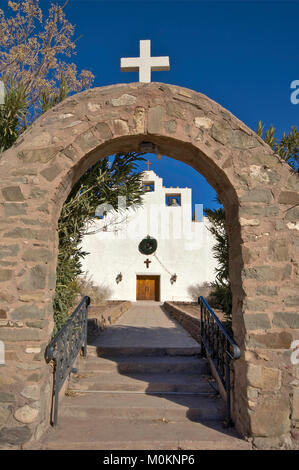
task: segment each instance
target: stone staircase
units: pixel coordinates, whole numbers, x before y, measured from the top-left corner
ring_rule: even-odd
[[[110,450],[121,449],[167,450],[184,449],[249,449],[249,444],[239,438],[235,430],[224,427],[225,415],[225,405],[218,393],[216,383],[211,377],[207,360],[199,356],[200,346],[184,347],[140,347],[101,346],[96,344],[88,347],[87,358],[80,358],[77,373],[72,375],[66,396],[60,406],[58,426],[47,433],[36,448],[43,449],[101,449]]]

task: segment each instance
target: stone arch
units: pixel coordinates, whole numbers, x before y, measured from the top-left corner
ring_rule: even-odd
[[[73,185],[92,163],[117,151],[138,151],[141,141],[150,141],[159,147],[160,152],[189,164],[201,173],[218,193],[225,207],[230,241],[230,269],[233,292],[233,327],[236,340],[242,351],[242,357],[235,363],[234,406],[234,422],[241,433],[258,438],[281,437],[289,434],[299,416],[297,391],[293,389],[291,377],[298,376],[298,368],[292,364],[290,346],[299,333],[299,316],[295,309],[299,303],[296,252],[298,248],[298,181],[285,162],[281,161],[259,137],[229,112],[202,94],[176,86],[156,83],[146,84],[137,83],[111,86],[89,90],[69,98],[40,117],[0,159],[0,229],[1,233],[0,254],[0,316],[1,320],[0,337],[6,345],[6,364],[0,372],[1,384],[0,402],[11,403],[13,412],[5,415],[5,427],[0,433],[0,445],[11,432],[19,442],[38,438],[49,422],[51,368],[44,363],[43,354],[53,327],[52,313],[57,253],[57,223],[62,205]]]

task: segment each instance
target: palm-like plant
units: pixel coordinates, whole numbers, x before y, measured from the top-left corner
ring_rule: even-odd
[[[272,124],[269,129],[264,133],[264,127],[260,120],[258,123],[257,133],[273,150],[277,154],[288,163],[295,172],[299,173],[299,126],[292,126],[291,130],[289,134],[283,133],[281,140],[277,139],[275,136],[275,129]]]
[[[220,307],[225,313],[228,321],[230,318],[232,307],[232,295],[229,274],[229,243],[228,236],[225,225],[225,213],[223,208],[216,209],[205,209],[205,212],[211,224],[209,229],[215,238],[216,243],[213,247],[214,256],[218,262],[218,265],[215,270],[216,274],[215,280],[212,284],[212,289],[210,296],[217,307]],[[216,202],[220,203],[218,197]]]
[[[12,146],[19,136],[26,128],[26,117],[28,110],[28,102],[24,86],[22,82],[16,82],[11,80],[5,83],[5,95],[4,104],[0,106],[0,154]]]

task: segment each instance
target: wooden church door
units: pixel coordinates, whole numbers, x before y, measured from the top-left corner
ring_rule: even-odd
[[[136,300],[159,300],[159,277],[157,276],[137,276],[136,295]]]

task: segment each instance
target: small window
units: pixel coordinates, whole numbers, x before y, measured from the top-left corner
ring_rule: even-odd
[[[143,191],[146,192],[154,192],[154,182],[144,182],[143,187]]]
[[[100,206],[99,205],[96,209],[95,213],[94,218],[99,219],[104,219],[104,218],[107,214],[107,210],[104,210],[104,212]]]
[[[172,207],[181,206],[181,195],[179,194],[167,194],[166,197],[166,205]]]

